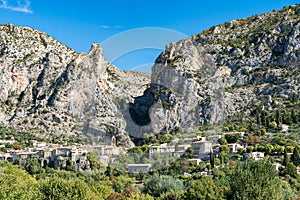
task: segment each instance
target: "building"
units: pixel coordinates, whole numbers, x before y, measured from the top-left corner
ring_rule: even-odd
[[[222,135],[210,135],[212,136],[208,136],[206,137],[206,141],[208,141],[214,144],[219,144],[219,139],[222,138]]]
[[[152,158],[153,153],[157,152],[161,154],[162,155],[169,156],[167,155],[172,155],[175,151],[175,146],[169,146],[165,143],[166,144],[162,144],[159,146],[151,146],[149,149],[149,158]]]
[[[38,159],[39,155],[38,157],[38,152],[21,152],[14,154],[12,158],[12,161],[14,161],[18,159],[23,160],[31,159],[32,158],[37,157]]]
[[[282,165],[278,163],[276,163],[272,164],[272,165],[275,171],[279,171],[279,169]]]
[[[189,159],[188,161],[196,163],[196,165],[199,165],[200,161],[201,162],[203,161],[200,159]]]
[[[212,150],[212,143],[207,141],[203,141],[205,142],[193,142],[191,146],[193,148],[194,152],[194,154],[199,156],[200,159],[205,160],[209,159],[209,155]]]
[[[149,173],[151,169],[151,164],[128,164],[128,173]]]
[[[12,161],[12,155],[8,153],[0,153],[0,160],[3,160]]]
[[[177,152],[181,152],[182,151],[184,152],[190,147],[192,146],[190,144],[186,144],[180,145],[176,144],[178,145],[175,145],[175,151]]]
[[[244,147],[237,143],[231,143],[233,144],[228,144],[228,145],[230,149],[230,153],[237,153],[239,148],[240,148]]]
[[[252,152],[248,155],[251,157],[255,160],[262,160],[264,157],[264,152]]]
[[[285,124],[279,124],[278,127],[282,129],[281,130],[282,132],[286,132],[287,133],[289,129],[289,125]]]
[[[194,142],[201,141],[203,142],[206,141],[206,137],[197,136],[195,137],[189,138],[185,138],[183,139],[184,143],[192,144],[190,143]]]

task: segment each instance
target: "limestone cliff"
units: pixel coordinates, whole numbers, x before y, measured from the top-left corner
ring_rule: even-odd
[[[249,114],[249,108],[256,103],[264,104],[266,109],[272,110],[274,105],[279,105],[278,98],[287,99],[291,93],[297,94],[299,99],[300,69],[299,70],[300,53],[300,5],[288,7],[282,10],[233,21],[213,27],[189,38],[175,43],[168,44],[165,49],[156,60],[152,70],[151,78],[143,73],[123,71],[106,62],[103,57],[101,47],[95,43],[88,54],[82,53],[77,53],[46,34],[30,28],[20,27],[8,24],[0,26],[0,122],[17,127],[38,127],[45,131],[60,134],[76,135],[97,143],[102,142],[109,143],[113,135],[117,137],[119,143],[128,146],[132,145],[128,135],[140,138],[145,133],[171,132],[179,129],[183,132],[190,132],[205,124],[215,124],[222,123],[228,116],[242,111],[245,115]]]
[[[189,38],[175,43],[170,43],[157,59],[152,69],[151,86],[146,94],[140,97],[134,108],[135,113],[143,112],[138,107],[146,106],[148,115],[144,115],[146,122],[142,128],[136,130],[134,134],[139,135],[143,132],[168,132],[180,128],[185,132],[192,131],[202,125],[222,123],[229,115],[239,112],[248,107],[254,102],[265,102],[268,109],[272,109],[272,104],[276,103],[275,97],[287,99],[290,93],[296,93],[299,97],[300,63],[300,6],[296,5],[277,11],[244,19],[236,20],[213,27]],[[152,97],[151,103],[149,105],[149,96]]]
[[[46,34],[30,28],[20,27],[9,24],[0,26],[0,119],[1,123],[18,127],[32,127],[37,126],[47,132],[52,132],[56,134],[68,134],[82,136],[86,139],[91,137],[93,142],[102,142],[109,143],[112,136],[117,136],[120,143],[130,147],[132,144],[125,130],[126,123],[122,114],[118,107],[117,99],[122,99],[127,103],[132,100],[131,95],[135,96],[140,95],[146,87],[145,83],[149,82],[149,76],[141,73],[129,72],[121,71],[110,64],[104,59],[100,45],[93,44],[89,53],[77,53]]]

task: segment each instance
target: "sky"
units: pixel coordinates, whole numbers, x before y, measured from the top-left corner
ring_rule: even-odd
[[[74,1],[66,0],[53,0],[49,1],[43,0],[0,0],[0,24],[4,24],[11,23],[20,26],[25,26],[34,28],[44,32],[55,38],[64,44],[79,52],[88,52],[92,43],[98,43],[102,44],[104,55],[106,59],[122,69],[150,72],[151,67],[156,58],[168,42],[174,42],[200,32],[212,26],[227,22],[231,20],[253,16],[254,15],[281,9],[285,6],[300,3],[300,0],[231,0],[227,1],[221,0],[210,1],[192,0],[111,0],[107,1],[97,0]]]

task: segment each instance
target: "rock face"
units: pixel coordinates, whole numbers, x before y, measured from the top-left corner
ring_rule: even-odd
[[[168,132],[176,128],[181,128],[185,131],[190,131],[204,124],[214,124],[221,123],[227,116],[241,111],[255,101],[266,102],[272,102],[274,97],[287,98],[292,92],[299,95],[300,71],[300,6],[298,5],[262,15],[233,21],[213,27],[201,33],[176,43],[170,43],[157,59],[152,69],[151,86],[148,90],[155,102],[148,106],[149,92],[139,98],[145,101],[138,101],[136,105],[147,107],[150,120],[134,134],[139,135],[143,132]],[[139,108],[135,108],[135,112],[139,113]]]
[[[293,92],[299,95],[300,73],[300,6],[296,5],[277,11],[245,19],[236,20],[213,27],[201,33],[176,43],[170,43],[157,59],[152,69],[151,81],[148,75],[136,72],[126,72],[118,69],[103,59],[101,47],[95,43],[88,54],[78,53],[60,43],[48,35],[30,28],[18,27],[9,24],[0,26],[0,122],[18,127],[33,127],[37,126],[46,131],[60,134],[72,134],[93,138],[92,142],[101,142],[110,143],[112,137],[116,136],[119,143],[128,146],[132,145],[128,134],[138,138],[147,132],[170,132],[181,129],[185,132],[189,132],[202,125],[221,123],[228,116],[242,111],[247,115],[248,108],[256,102],[263,102],[267,108],[271,110],[276,98],[286,99]]]
[[[142,94],[146,87],[145,83],[150,82],[150,77],[145,74],[133,72],[125,72],[118,69],[107,62],[104,59],[100,45],[93,44],[88,54],[78,53],[67,47],[46,34],[30,28],[19,27],[10,24],[0,26],[0,122],[6,124],[18,127],[31,127],[38,126],[48,132],[52,132],[58,134],[75,134],[81,136],[93,136],[93,142],[101,142],[110,143],[112,136],[117,136],[119,143],[130,147],[132,144],[125,130],[126,122],[119,108],[118,99],[122,99],[124,106],[134,99],[131,96],[137,96]]]

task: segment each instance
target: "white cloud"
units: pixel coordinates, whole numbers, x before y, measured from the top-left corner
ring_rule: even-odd
[[[105,29],[112,28],[109,26],[105,25],[101,25],[100,28]]]
[[[117,25],[113,26],[105,25],[101,25],[100,28],[105,29],[113,28],[117,29],[122,28],[121,26]]]
[[[17,4],[12,4],[8,1],[10,0],[1,0],[2,4],[1,3],[0,8],[5,9],[6,9],[14,11],[26,13],[30,13],[30,14],[34,12],[30,9],[30,1],[28,0],[17,1]]]

